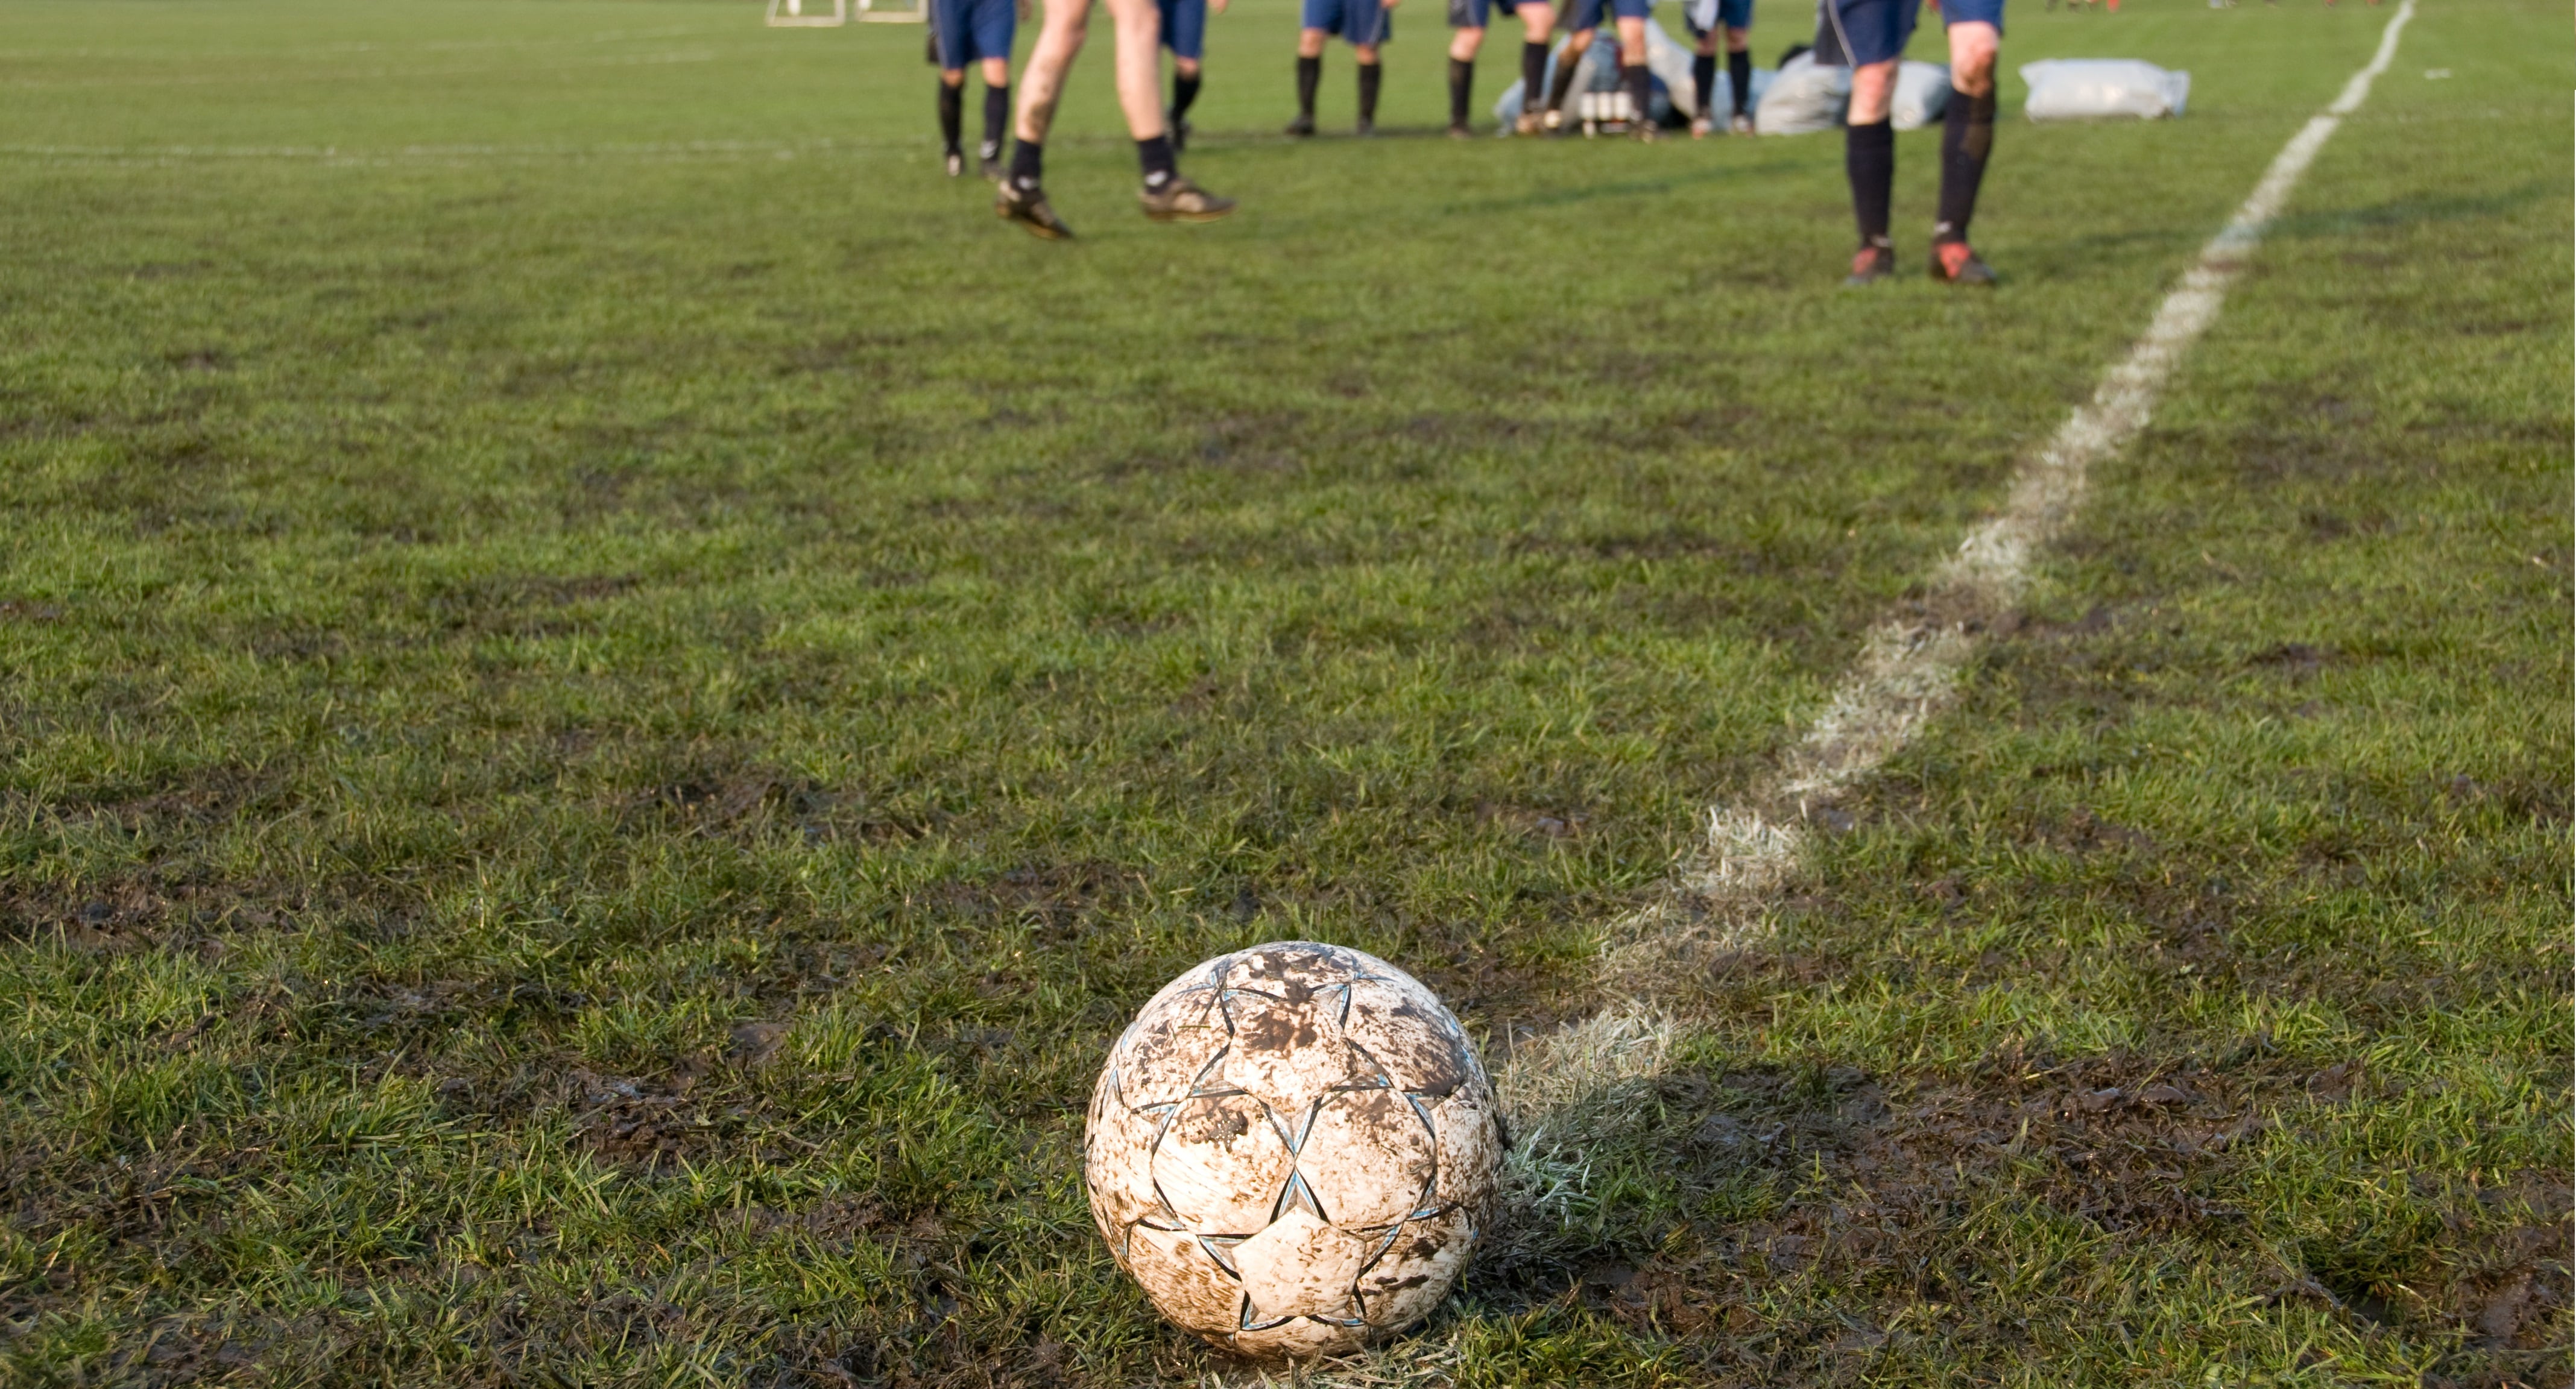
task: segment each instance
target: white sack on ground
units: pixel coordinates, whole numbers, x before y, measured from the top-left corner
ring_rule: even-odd
[[[2024,113],[2031,121],[2123,117],[2146,119],[2182,115],[2190,88],[2189,72],[2169,71],[2139,60],[2044,60],[2023,66],[2019,71],[2030,90]]]
[[[1817,65],[1811,53],[1803,53],[1785,63],[1762,94],[1755,115],[1757,130],[1763,135],[1789,135],[1834,129],[1842,124],[1849,101],[1851,81],[1849,68]]]
[[[1646,28],[1649,70],[1662,87],[1657,93],[1656,114],[1659,118],[1668,106],[1686,116],[1694,114],[1690,49],[1676,42],[1659,24],[1649,18]],[[1605,27],[1579,62],[1566,102],[1569,119],[1576,107],[1575,96],[1586,91],[1617,91],[1619,83],[1615,32]],[[1515,81],[1500,95],[1492,112],[1506,132],[1521,114],[1526,99],[1522,83]],[[1567,43],[1560,39],[1550,57],[1546,80],[1551,82]],[[1753,84],[1757,93],[1765,86],[1760,73]],[[1731,100],[1724,92],[1722,73],[1719,100]]]
[[[1900,66],[1891,100],[1890,114],[1893,128],[1900,131],[1916,130],[1938,122],[1943,118],[1951,88],[1949,69],[1945,64],[1905,61]]]

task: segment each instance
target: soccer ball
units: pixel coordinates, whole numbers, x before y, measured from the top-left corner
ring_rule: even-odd
[[[1085,1132],[1085,1178],[1091,1211],[1114,1256],[1167,1318],[1225,1350],[1265,1358],[1347,1352],[1417,1321],[1442,1300],[1462,1270],[1491,1210],[1502,1137],[1492,1085],[1459,1023],[1427,988],[1388,963],[1355,949],[1286,941],[1227,955],[1195,966],[1155,995],[1116,1043],[1094,1089]]]

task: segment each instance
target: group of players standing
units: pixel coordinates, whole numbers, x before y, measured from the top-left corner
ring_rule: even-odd
[[[1084,43],[1093,0],[1045,0],[1041,33],[1024,67],[1013,121],[1008,59],[1027,0],[930,0],[932,59],[940,70],[939,109],[950,176],[963,174],[963,90],[967,69],[979,66],[984,84],[983,174],[997,184],[996,213],[1044,239],[1071,237],[1042,189],[1043,147],[1068,69]],[[1191,129],[1186,116],[1199,93],[1206,17],[1228,0],[1105,0],[1115,29],[1116,88],[1144,175],[1139,201],[1151,221],[1204,222],[1227,216],[1237,205],[1196,185],[1176,169]],[[1921,0],[1818,0],[1816,60],[1853,69],[1845,159],[1860,240],[1846,284],[1873,284],[1897,273],[1890,227],[1894,157],[1890,110],[1900,58],[1916,26]],[[1478,0],[1449,0],[1450,136],[1467,138],[1474,63],[1494,7],[1514,14],[1523,22],[1523,92],[1547,91],[1545,103],[1526,102],[1515,131],[1528,136],[1560,128],[1569,85],[1607,10],[1617,36],[1621,82],[1638,113],[1652,109],[1645,26],[1654,0],[1561,0]],[[1946,27],[1952,88],[1944,113],[1941,189],[1929,268],[1936,281],[1990,286],[1995,275],[1968,245],[1967,230],[1993,140],[2003,0],[1936,0]],[[1315,104],[1326,43],[1337,35],[1352,47],[1358,64],[1358,134],[1371,134],[1382,80],[1381,53],[1398,0],[1303,0],[1295,76],[1299,112],[1286,131],[1295,137],[1315,134]],[[1749,135],[1751,0],[1701,0],[1687,6],[1696,40],[1694,136],[1710,134],[1717,56],[1723,46],[1732,101],[1729,131]],[[1570,33],[1552,84],[1546,80],[1550,40],[1561,23]],[[1171,101],[1162,97],[1160,53],[1174,53]],[[1639,139],[1655,139],[1655,123],[1641,118],[1632,126]]]

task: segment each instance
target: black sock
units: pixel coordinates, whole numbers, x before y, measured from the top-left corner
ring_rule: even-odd
[[[1561,110],[1577,69],[1580,65],[1582,55],[1574,53],[1570,46],[1557,57],[1557,69],[1551,84],[1546,110]]]
[[[1040,186],[1042,175],[1043,143],[1023,139],[1015,141],[1010,166],[1010,178],[1013,185],[1022,190],[1034,190]]]
[[[1894,164],[1893,130],[1890,121],[1884,118],[1873,124],[1846,127],[1846,165],[1861,242],[1865,245],[1885,244],[1888,238]]]
[[[1296,85],[1300,116],[1310,122],[1313,118],[1322,65],[1321,56],[1308,57],[1300,55],[1297,60]]]
[[[1176,123],[1185,116],[1199,94],[1202,79],[1200,75],[1175,72],[1173,83],[1173,96],[1171,108],[1171,117]]]
[[[1474,73],[1474,62],[1453,57],[1449,61],[1449,84],[1451,123],[1454,127],[1465,127],[1468,123]]]
[[[1541,42],[1525,42],[1522,51],[1523,103],[1524,109],[1530,109],[1546,83],[1547,45]]]
[[[938,94],[938,114],[945,150],[950,153],[960,152],[962,133],[962,84],[954,86],[941,82]]]
[[[1373,123],[1383,74],[1381,63],[1359,64],[1357,76],[1358,82],[1358,117],[1362,123]]]
[[[1752,80],[1752,64],[1749,51],[1735,51],[1728,54],[1728,70],[1731,89],[1732,109],[1734,115],[1741,116],[1747,113],[1750,104]]]
[[[1002,149],[1009,121],[1011,88],[1006,84],[999,87],[986,86],[984,94],[984,136],[981,151],[983,158],[998,158]]]
[[[1160,189],[1176,175],[1175,156],[1168,133],[1135,142],[1145,185],[1150,189]]]
[[[1953,89],[1946,109],[1942,143],[1942,175],[1934,242],[1955,241],[1964,242],[1992,145],[1997,101],[1993,91],[1974,98]]]
[[[1640,123],[1652,122],[1650,69],[1644,64],[1622,65],[1621,74],[1623,84],[1635,109],[1635,119]]]
[[[1694,55],[1692,70],[1695,99],[1694,111],[1699,117],[1706,119],[1712,116],[1711,103],[1716,73],[1716,57],[1712,54]]]

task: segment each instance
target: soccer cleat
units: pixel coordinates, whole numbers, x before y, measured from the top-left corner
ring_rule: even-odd
[[[1950,284],[1990,287],[1998,281],[1995,272],[1963,241],[1935,243],[1929,272],[1934,280]]]
[[[1000,146],[998,141],[979,142],[978,151],[979,172],[982,178],[989,182],[999,183],[1003,180],[1005,172],[1000,159]]]
[[[962,153],[954,148],[945,153],[943,163],[945,172],[948,177],[955,178],[962,175],[964,164]]]
[[[1713,122],[1706,114],[1693,117],[1689,128],[1692,139],[1704,139],[1713,131]]]
[[[1894,277],[1896,273],[1893,247],[1882,242],[1861,247],[1854,255],[1851,272],[1843,283],[1849,287],[1869,286]]]
[[[1513,128],[1513,134],[1520,136],[1534,136],[1542,132],[1542,120],[1537,112],[1525,110],[1516,118]]]
[[[1730,135],[1748,136],[1757,133],[1753,117],[1749,114],[1736,114],[1730,119],[1729,130]]]
[[[1293,137],[1312,137],[1316,132],[1316,124],[1311,114],[1300,114],[1285,127],[1284,134]]]
[[[1004,220],[1018,222],[1033,235],[1042,239],[1057,240],[1072,239],[1072,229],[1055,214],[1040,188],[1034,187],[1023,189],[1006,179],[998,186],[995,204],[996,214]]]
[[[1139,197],[1146,216],[1156,222],[1207,222],[1229,215],[1236,207],[1236,201],[1208,193],[1184,177],[1174,174],[1159,190],[1150,187],[1140,190]]]
[[[1469,126],[1464,123],[1457,123],[1449,126],[1447,130],[1447,137],[1456,140],[1466,140],[1474,138],[1473,133]]]
[[[1184,153],[1192,128],[1187,121],[1176,117],[1167,117],[1168,132],[1175,154]]]
[[[1374,133],[1374,123],[1372,119],[1366,118],[1360,118],[1356,123],[1354,132],[1355,136],[1362,138],[1372,137]]]
[[[1628,132],[1631,139],[1643,143],[1651,143],[1657,141],[1661,135],[1660,129],[1652,118],[1643,118],[1633,122]]]
[[[1549,108],[1544,113],[1542,119],[1542,127],[1545,132],[1552,133],[1560,131],[1563,127],[1565,118],[1561,108]]]

